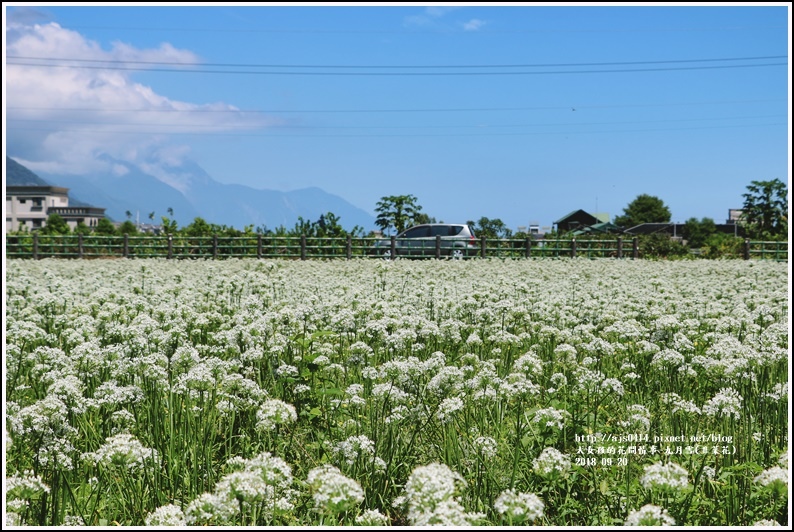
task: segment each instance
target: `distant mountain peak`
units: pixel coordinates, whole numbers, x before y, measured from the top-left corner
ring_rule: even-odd
[[[6,186],[51,186],[49,183],[27,168],[9,157],[6,157]]]
[[[257,188],[236,184],[223,184],[215,180],[195,162],[187,161],[181,165],[164,165],[151,162],[138,166],[103,155],[104,161],[128,171],[110,174],[100,173],[79,176],[45,174],[46,181],[11,159],[8,165],[20,179],[32,180],[31,175],[48,185],[52,183],[70,189],[70,203],[79,204],[72,197],[72,191],[96,206],[105,208],[108,217],[119,220],[126,219],[129,212],[136,219],[158,221],[165,215],[184,227],[199,216],[210,223],[242,229],[247,226],[274,230],[281,226],[290,229],[301,219],[314,222],[330,211],[337,216],[341,225],[351,231],[356,225],[367,231],[374,229],[374,216],[351,204],[341,197],[327,192],[319,187],[313,186],[287,192]]]

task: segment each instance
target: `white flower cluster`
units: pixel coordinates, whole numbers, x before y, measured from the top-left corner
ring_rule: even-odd
[[[234,457],[226,464],[232,471],[221,478],[216,485],[214,492],[202,494],[191,502],[185,509],[184,515],[187,525],[219,525],[230,524],[233,518],[241,511],[240,504],[246,509],[257,506],[260,516],[272,517],[273,512],[286,512],[294,509],[294,500],[297,494],[291,487],[293,480],[291,468],[284,460],[266,451],[250,459]]]
[[[278,425],[287,425],[297,421],[297,413],[294,406],[278,399],[271,399],[264,402],[256,413],[257,420],[256,429],[262,431],[266,431],[273,430]]]
[[[466,405],[461,397],[453,397],[451,398],[447,398],[442,401],[436,414],[437,417],[440,421],[445,422],[452,420],[455,412],[462,410]]]
[[[742,406],[742,397],[737,391],[731,388],[723,388],[721,391],[703,405],[702,410],[704,414],[716,417],[720,416],[729,417],[740,419]]]
[[[494,438],[486,436],[478,436],[473,440],[472,445],[479,457],[485,460],[489,460],[493,458],[497,455],[498,447],[496,440]]]
[[[692,401],[682,399],[678,394],[671,392],[662,394],[661,398],[662,402],[671,407],[671,413],[695,414],[700,415],[703,411]]]
[[[130,433],[120,433],[107,438],[105,443],[95,451],[83,454],[83,459],[91,461],[96,464],[106,467],[117,467],[137,472],[145,466],[156,467],[160,460],[158,450],[146,447]]]
[[[415,468],[406,483],[403,494],[393,501],[396,507],[402,507],[406,509],[409,523],[414,526],[438,525],[443,526],[467,526],[483,518],[483,514],[473,513],[467,513],[457,499],[457,494],[465,484],[463,477],[443,464],[433,463],[428,465]]]
[[[620,426],[624,427],[627,431],[631,431],[634,433],[647,433],[650,427],[650,414],[647,408],[642,405],[635,404],[629,406],[627,409],[629,415],[628,419],[619,422]]]
[[[688,479],[688,471],[674,462],[666,463],[659,462],[645,467],[644,474],[640,481],[643,487],[647,489],[652,489],[658,487],[664,489],[681,490],[687,488],[689,484]]]
[[[536,494],[516,492],[513,490],[505,490],[494,500],[494,508],[498,513],[506,516],[511,522],[515,521],[519,523],[527,521],[534,522],[543,516],[545,506],[543,502]]]
[[[765,520],[760,520],[753,523],[752,526],[755,527],[781,527],[781,526],[777,521],[769,519],[763,519]]]
[[[685,357],[677,351],[670,349],[664,349],[655,354],[651,362],[651,366],[662,369],[669,368],[677,368],[685,363]]]
[[[168,504],[158,508],[145,517],[145,525],[151,527],[187,526],[184,513],[178,506],[172,504]]]
[[[16,475],[6,478],[6,492],[7,496],[14,496],[23,499],[30,499],[39,494],[44,493],[50,493],[50,488],[41,479],[38,475],[34,475],[32,471],[24,471],[21,476]]]
[[[625,521],[625,526],[675,526],[675,520],[669,514],[666,509],[651,504],[647,504],[638,510],[632,511],[627,517]]]
[[[533,460],[533,470],[537,475],[554,479],[563,477],[570,471],[571,465],[571,461],[567,455],[554,448],[549,447],[544,449],[538,457]]]
[[[531,422],[539,424],[542,428],[553,428],[562,429],[565,422],[565,418],[569,413],[565,410],[557,409],[550,407],[548,408],[536,410]]]
[[[337,467],[328,464],[309,470],[307,478],[307,483],[311,490],[316,510],[324,513],[337,514],[355,508],[364,501],[364,493],[359,483],[343,474]]]
[[[788,470],[778,466],[772,466],[761,473],[754,478],[754,481],[762,486],[769,486],[778,483],[783,486],[788,486],[789,475]]]
[[[228,493],[219,493],[204,493],[199,496],[188,504],[184,511],[185,519],[186,523],[191,526],[203,526],[226,525],[232,524],[232,519],[239,510],[239,506],[236,500],[229,498]]]
[[[355,521],[357,525],[361,526],[376,527],[380,527],[390,525],[390,518],[377,510],[364,510],[360,515],[356,517]]]
[[[352,436],[343,441],[335,443],[331,447],[334,453],[348,466],[352,466],[360,460],[364,463],[373,463],[376,470],[384,470],[386,466],[384,460],[376,456],[374,442],[365,435]]]

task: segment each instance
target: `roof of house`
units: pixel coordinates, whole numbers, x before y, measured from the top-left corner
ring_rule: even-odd
[[[577,210],[573,211],[565,216],[554,222],[555,226],[556,225],[563,223],[570,218],[579,217],[582,215],[584,215],[586,219],[591,219],[592,221],[590,224],[602,222],[597,217],[581,209]]]
[[[5,187],[6,194],[15,196],[20,195],[68,195],[68,188],[48,185],[9,185]]]
[[[573,234],[576,235],[598,233],[598,234],[607,233],[611,233],[620,232],[620,227],[616,225],[609,222],[603,222],[581,228],[574,231]]]

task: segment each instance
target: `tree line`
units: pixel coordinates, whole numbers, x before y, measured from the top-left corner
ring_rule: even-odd
[[[314,238],[352,236],[358,238],[377,235],[357,225],[350,231],[341,226],[340,218],[331,212],[323,214],[314,222],[300,217],[292,228],[281,226],[272,230],[264,226],[247,225],[241,230],[230,226],[211,223],[198,216],[185,227],[179,227],[173,216],[173,210],[168,208],[168,216],[163,216],[157,229],[160,234],[192,237],[217,235],[233,237],[261,235],[276,236],[304,236]],[[752,181],[743,195],[744,201],[738,223],[746,237],[755,240],[785,240],[788,236],[788,205],[786,185],[778,179],[767,181]],[[398,234],[416,224],[435,223],[436,219],[423,211],[415,195],[384,196],[377,203],[375,224],[383,235]],[[623,214],[615,217],[612,223],[619,228],[614,232],[620,234],[624,229],[645,223],[670,223],[671,211],[659,197],[641,193],[625,207]],[[66,221],[56,213],[50,214],[44,227],[38,230],[42,234],[141,235],[140,227],[132,221],[128,210],[126,220],[117,226],[105,217],[93,229],[80,221],[72,232]],[[732,237],[718,231],[714,219],[692,217],[683,224],[682,235],[690,248],[724,248]],[[467,221],[477,235],[489,239],[522,239],[528,236],[525,232],[513,232],[501,219],[484,217]],[[566,235],[551,233],[546,237],[561,237]],[[154,222],[154,213],[150,213],[149,218]],[[27,232],[23,227],[19,232]]]

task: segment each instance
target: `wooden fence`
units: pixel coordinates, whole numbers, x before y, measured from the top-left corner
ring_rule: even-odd
[[[385,238],[365,237],[319,238],[303,236],[272,236],[259,234],[239,237],[213,236],[189,237],[180,235],[164,236],[108,236],[73,234],[65,235],[29,234],[6,235],[6,258],[40,259],[45,258],[80,258],[84,259],[117,258],[215,259],[232,258],[272,258],[305,260],[310,259],[381,257],[385,249],[401,252],[397,245],[406,241],[398,241],[395,237]],[[632,259],[645,258],[636,237],[598,240],[584,239],[488,239],[482,237],[465,252],[468,257],[497,258],[573,257]],[[726,258],[788,261],[788,242],[744,241],[741,250]],[[440,238],[425,240],[419,250],[421,256],[433,258],[446,258],[450,248],[443,246]],[[384,245],[379,248],[375,247],[377,241]]]

